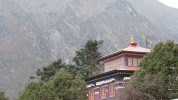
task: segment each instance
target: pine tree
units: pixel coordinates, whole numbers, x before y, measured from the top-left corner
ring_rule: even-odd
[[[103,42],[104,41],[90,40],[86,42],[83,48],[82,48],[78,51],[76,51],[76,54],[74,58],[73,59],[74,63],[75,61],[76,66],[78,69],[78,74],[84,77],[85,78],[86,78],[93,75],[94,72],[98,70],[97,65],[99,64],[97,60],[101,57],[101,52],[99,52],[99,49],[101,45]]]
[[[42,69],[38,69],[36,72],[36,74],[40,79],[41,80],[46,82],[52,77],[62,68],[68,68],[65,66],[67,66],[64,62],[63,64],[61,59],[60,59],[56,61],[55,61],[48,65],[42,68],[44,69],[40,70]]]

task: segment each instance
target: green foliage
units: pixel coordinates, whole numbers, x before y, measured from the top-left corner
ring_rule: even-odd
[[[4,92],[0,92],[0,100],[8,100],[8,98],[4,96]]]
[[[100,54],[99,49],[100,46],[103,42],[104,41],[90,40],[88,41],[87,41],[83,48],[82,48],[78,51],[76,51],[76,55],[73,59],[73,61],[74,61],[76,65],[79,70],[79,75],[84,76],[82,77],[86,78],[90,76],[92,76],[94,71],[98,70],[97,66],[98,64],[98,60],[97,62],[98,58],[102,57],[101,56],[101,52]]]
[[[79,78],[76,78],[71,74],[65,70],[61,70],[60,72],[59,70],[59,74],[58,72],[55,77],[49,82],[50,86],[54,91],[59,99],[62,100],[85,100],[86,98],[86,90],[85,81]]]
[[[135,73],[133,77],[137,79],[134,80],[137,80],[138,83],[130,83],[134,86],[132,87],[136,87],[140,86],[143,88],[144,88],[143,84],[145,84],[144,82],[148,80],[141,81],[143,80],[140,79],[146,79],[144,78],[148,75],[150,75],[156,79],[159,80],[161,79],[161,85],[159,85],[152,91],[149,94],[154,97],[154,98],[159,100],[162,99],[167,100],[172,99],[176,97],[178,97],[178,58],[178,45],[174,44],[174,42],[172,41],[168,41],[165,43],[161,42],[155,46],[155,47],[151,53],[146,56],[140,64],[141,68],[138,72]],[[140,92],[145,93],[141,90],[137,90]],[[149,79],[149,81],[152,81],[154,79]],[[144,92],[148,92],[147,90]],[[149,85],[149,84],[150,83],[146,84]],[[131,80],[130,82],[132,82]],[[155,94],[156,92],[156,96]],[[156,81],[155,82],[156,84]]]
[[[73,59],[73,60],[75,63],[75,65],[68,64],[62,63],[62,60],[60,59],[57,61],[52,62],[52,63],[47,66],[43,67],[42,71],[41,69],[38,69],[36,73],[36,74],[39,78],[41,80],[45,82],[49,81],[61,68],[63,68],[67,70],[72,74],[75,76],[79,76],[85,78],[86,78],[93,75],[93,72],[98,70],[97,65],[98,65],[98,61],[96,60],[101,57],[101,53],[99,52],[99,48],[103,41],[92,40],[88,40],[82,49],[78,51],[76,51],[76,55]],[[29,77],[32,79],[33,79],[33,77]]]
[[[142,61],[140,65],[142,66],[142,69],[140,70],[142,73],[143,74],[148,73],[153,74],[157,74],[161,76],[162,75],[166,75],[166,76],[168,75],[177,74],[178,60],[178,46],[173,43],[175,42],[171,41],[167,41],[165,44],[161,42],[162,43],[157,44],[153,50],[153,52],[147,55],[143,61]]]
[[[177,78],[178,72],[178,45],[174,44],[174,42],[172,41],[167,41],[166,43],[162,43],[162,42],[157,45],[156,46],[153,50],[153,52],[146,57],[145,58],[141,64],[142,67],[138,75],[150,74],[159,76],[163,77],[164,84],[164,87],[161,92],[165,93],[159,98],[166,98],[171,99],[175,97],[175,94],[178,98],[177,92],[178,94],[178,76]]]
[[[86,98],[86,90],[85,81],[80,77],[84,78],[88,77],[94,74],[92,73],[98,69],[96,67],[98,64],[97,58],[101,57],[101,53],[99,51],[99,47],[102,43],[102,41],[93,40],[89,40],[81,50],[76,52],[76,55],[73,60],[75,63],[75,65],[66,64],[61,61],[62,60],[55,61],[48,65],[49,66],[44,66],[42,70],[38,69],[36,73],[40,80],[40,81],[36,83],[32,82],[33,83],[28,84],[19,100],[85,100]],[[32,80],[35,77],[31,77]]]
[[[162,77],[158,77],[153,75],[151,75],[148,74],[143,77],[138,77],[135,75],[132,76],[130,81],[129,82],[125,84],[125,90],[124,88],[121,92],[120,98],[122,98],[124,100],[157,100],[157,97],[159,97],[164,94],[163,93],[159,91],[162,91],[163,87],[163,82]]]
[[[46,82],[40,81],[36,83],[33,82],[29,84],[28,85],[25,89],[22,95],[19,99],[20,100],[85,100],[86,98],[86,88],[84,80],[75,77],[67,71],[63,69],[62,69],[58,72],[57,72],[55,76],[50,79],[50,80]]]
[[[48,85],[42,82],[35,83],[33,82],[29,84],[28,84],[23,93],[23,95],[18,99],[21,100],[55,100],[55,94],[48,86]]]
[[[53,62],[47,66],[45,67],[43,67],[42,72],[39,68],[36,73],[37,75],[38,77],[39,75],[40,80],[47,82],[50,78],[54,76],[61,68],[65,68],[67,65],[61,62],[63,61],[60,59],[58,60]]]

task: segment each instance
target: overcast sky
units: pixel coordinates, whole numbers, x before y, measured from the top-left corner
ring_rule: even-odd
[[[178,0],[157,0],[159,1],[166,5],[171,7],[178,8]]]

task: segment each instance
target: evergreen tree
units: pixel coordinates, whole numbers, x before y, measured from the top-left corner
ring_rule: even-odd
[[[60,70],[60,71],[56,73],[54,77],[53,77],[48,81],[47,82],[41,81],[37,82],[33,82],[27,85],[22,95],[23,96],[20,96],[19,100],[85,100],[86,98],[86,90],[85,81],[80,78],[78,78],[74,76],[67,71],[63,69]]]
[[[99,52],[99,48],[103,42],[104,41],[90,40],[88,41],[87,41],[83,48],[82,48],[78,51],[76,51],[76,55],[73,59],[74,63],[75,61],[76,67],[77,67],[79,71],[78,70],[78,74],[84,77],[85,78],[86,78],[93,75],[93,72],[98,70],[97,65],[99,64],[97,60],[101,57],[101,53]]]
[[[98,61],[97,61],[100,56],[101,58],[101,54],[99,51],[99,47],[102,43],[102,41],[93,40],[89,40],[81,50],[76,52],[76,55],[73,60],[75,63],[75,65],[68,64],[62,63],[62,60],[60,59],[57,61],[52,62],[52,63],[47,66],[43,67],[43,69],[42,70],[38,69],[36,73],[40,80],[39,82],[33,82],[29,84],[28,84],[23,93],[20,97],[19,100],[85,100],[86,98],[86,90],[85,81],[80,77],[85,78],[94,74],[92,73],[97,70]],[[33,79],[33,77],[30,78]]]
[[[163,88],[163,82],[162,78],[158,77],[154,75],[150,75],[148,74],[143,77],[138,77],[135,75],[132,76],[130,81],[125,84],[125,89],[122,90],[120,94],[120,99],[123,100],[162,100],[157,98],[161,95],[165,95],[161,92]],[[165,100],[164,98],[163,100]]]
[[[22,96],[20,96],[19,100],[55,100],[56,96],[55,94],[49,87],[46,83],[41,82],[35,83],[37,82],[33,82],[28,84],[23,92]]]
[[[0,92],[0,100],[9,100],[7,99],[9,98],[5,97],[4,92]]]
[[[58,72],[55,76],[49,83],[49,87],[54,91],[56,95],[59,100],[85,100],[86,98],[86,90],[85,81],[80,78],[78,78],[74,76],[67,71],[66,70],[62,70]]]
[[[148,90],[140,90],[136,88],[136,87],[143,86],[143,87],[140,88],[144,88],[144,82],[147,80],[140,80],[142,79],[146,79],[144,78],[148,75],[150,75],[156,79],[159,80],[161,79],[160,83],[162,84],[160,85],[158,85],[156,89],[157,90],[149,91],[149,95],[153,96],[156,100],[158,100],[162,99],[167,100],[172,99],[178,97],[178,58],[178,45],[177,45],[173,43],[175,42],[170,40],[165,43],[161,42],[155,46],[155,47],[151,53],[146,56],[140,64],[141,68],[139,71],[134,74],[133,79],[136,80],[137,80],[137,84],[134,83],[132,84],[132,80],[131,78],[130,85],[131,83],[135,89],[142,93],[148,93]],[[150,81],[154,80],[152,79],[148,80]],[[150,85],[149,83],[146,85]],[[146,99],[144,100],[148,100],[150,99]],[[128,89],[127,87],[126,89]],[[155,94],[156,92],[156,96]],[[156,81],[155,82],[156,84]]]
[[[67,64],[63,63],[61,59],[58,60],[53,62],[47,66],[43,67],[43,69],[38,69],[36,73],[40,80],[47,82],[52,77],[62,68],[66,69],[67,70],[72,74],[75,76],[80,76],[84,78],[86,78],[93,75],[94,72],[98,71],[97,65],[98,67],[98,63],[97,59],[101,57],[101,53],[99,52],[99,48],[103,41],[91,40],[90,40],[86,42],[83,48],[82,48],[78,51],[76,51],[76,54],[73,60],[75,63],[75,65],[69,64]],[[32,76],[31,78],[33,78]]]
[[[62,68],[68,68],[65,66],[67,66],[64,62],[63,64],[61,59],[58,60],[53,62],[47,66],[43,67],[43,69],[42,70],[38,69],[36,73],[36,74],[40,79],[41,80],[46,82],[52,77]]]

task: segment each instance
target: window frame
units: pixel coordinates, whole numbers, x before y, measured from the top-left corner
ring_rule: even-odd
[[[95,93],[94,88],[90,88],[88,91],[88,99],[91,100],[95,100]]]
[[[108,88],[108,93],[109,97],[114,97],[115,95],[115,83],[113,82],[111,83],[109,83]]]
[[[100,88],[100,99],[106,99],[106,86],[105,85],[101,85]]]
[[[139,66],[142,59],[143,58],[135,57],[127,57],[127,66],[130,67],[141,67]],[[134,65],[134,59],[137,59],[135,60],[136,62]],[[135,66],[135,64],[136,64],[136,65]]]

